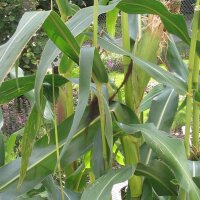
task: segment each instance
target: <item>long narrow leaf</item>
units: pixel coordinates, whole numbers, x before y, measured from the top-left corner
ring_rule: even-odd
[[[79,126],[79,124],[83,116],[85,109],[87,105],[90,91],[90,83],[92,75],[92,69],[94,56],[95,48],[91,48],[83,48],[81,49],[80,58],[80,71],[79,86],[79,90],[78,105],[77,105],[75,114],[72,126],[67,138],[66,142],[62,150],[60,157],[64,156],[65,152],[68,147],[68,146],[71,141],[73,136],[76,132]]]
[[[178,14],[174,14],[168,11],[166,7],[159,1],[155,0],[129,0],[123,0],[116,6],[120,9],[125,12],[129,14],[152,14],[159,15],[164,25],[168,32],[174,34],[180,38],[188,44],[190,43],[190,38],[187,29],[186,23],[182,15]]]
[[[142,112],[150,108],[152,102],[154,97],[160,94],[162,91],[164,87],[162,84],[158,84],[160,85],[157,85],[145,96],[144,97],[142,100],[138,110],[140,111],[138,112]]]
[[[115,53],[124,55],[128,56],[139,66],[144,70],[152,77],[159,82],[170,86],[172,87],[180,93],[185,94],[187,90],[187,86],[185,81],[180,77],[178,75],[174,75],[171,73],[152,63],[147,62],[133,55],[129,52],[123,49],[116,44],[109,40],[106,40],[102,38],[99,38],[99,43],[102,48]]]
[[[21,185],[25,177],[30,155],[31,155],[35,140],[35,138],[39,130],[41,124],[41,120],[44,109],[44,104],[42,107],[41,105],[41,110],[38,110],[38,109],[35,104],[28,119],[25,126],[24,131],[22,142],[22,153],[21,151],[22,157],[20,171],[19,186]]]
[[[58,48],[68,56],[75,62],[77,63],[79,62],[79,58],[80,48],[77,42],[71,32],[60,18],[55,12],[51,12],[51,13],[45,21],[43,25],[43,28],[47,34],[50,39],[55,43]]]
[[[169,88],[165,88],[162,92],[162,93],[155,97],[153,101],[150,109],[149,118],[149,122],[154,123],[157,128],[166,132],[169,132],[175,116],[178,105],[178,96],[174,89]]]
[[[150,166],[144,166],[146,165],[140,163],[138,164],[136,169],[135,174],[139,176],[146,176],[149,180],[152,185],[159,196],[176,196],[177,194],[177,189],[175,185],[172,182],[175,178],[172,172],[167,166],[167,165],[162,162],[158,160],[154,160],[151,164]]]
[[[173,38],[170,38],[168,41],[167,57],[167,61],[169,64],[170,70],[174,71],[175,72],[179,75],[185,80],[187,81],[188,77],[188,71],[187,67],[178,51],[178,50],[174,41],[173,42]]]
[[[49,40],[45,46],[44,50],[43,50],[41,58],[36,75],[36,83],[35,87],[36,95],[35,93],[36,99],[36,103],[39,107],[40,102],[39,97],[42,81],[43,80],[47,70],[51,65],[54,60],[60,53],[61,52],[51,40]],[[79,35],[82,32],[92,23],[93,19],[93,11],[94,11],[93,7],[90,7],[82,9],[73,16],[66,24],[69,29],[74,36],[75,37]],[[98,13],[99,14],[101,14],[110,11],[115,8],[118,2],[117,2],[107,6],[99,6]],[[101,78],[101,76],[97,76],[97,78]],[[106,82],[105,81],[103,78],[104,82]],[[107,78],[106,80],[107,83]]]
[[[55,140],[53,136],[48,144],[48,138],[45,136],[35,144],[34,149],[31,156],[29,160],[29,165],[27,171],[26,176],[21,186],[17,191],[17,185],[19,177],[20,161],[21,159],[19,158],[6,165],[2,166],[0,169],[1,178],[0,181],[0,199],[8,200],[13,199],[20,195],[21,195],[30,190],[36,185],[42,181],[45,177],[54,172],[56,156],[56,149]],[[66,156],[61,160],[62,165],[65,166],[71,163],[76,160],[87,151],[92,147],[93,138],[94,138],[96,131],[99,126],[98,122],[94,121],[89,125],[86,130],[84,123],[77,133],[73,138],[65,153]],[[61,149],[64,145],[67,137],[63,134],[64,132],[68,133],[72,124],[73,116],[71,116],[61,124],[58,126],[59,142],[59,148]],[[54,133],[52,129],[50,135]]]
[[[29,12],[24,14],[15,33],[14,34],[8,42],[2,46],[0,46],[0,86],[6,76],[14,65],[16,61],[20,55],[25,46],[33,35],[42,25],[51,12],[49,11],[40,11],[38,12]]]
[[[27,76],[18,78],[18,86],[16,83],[16,79],[14,79],[3,82],[1,86],[0,87],[0,97],[1,95],[0,101],[0,105],[7,103],[13,99],[22,95],[30,91],[34,88],[35,78],[36,78],[35,75],[29,75],[31,76]],[[54,75],[55,85],[55,87],[58,87],[66,83],[67,81],[66,79],[61,76],[57,75]],[[52,75],[46,75],[44,78],[44,83],[48,83],[48,84],[52,85]],[[43,84],[43,79],[42,82]]]
[[[190,197],[190,200],[193,200],[200,199],[200,192],[193,180],[188,167],[187,159],[183,142],[177,139],[168,137],[168,135],[164,132],[158,130],[153,124],[133,125],[129,125],[129,126],[119,123],[119,125],[123,131],[133,134],[135,132],[140,131],[142,132],[146,142],[161,159],[166,162],[169,167],[174,171],[175,176],[178,181],[180,185],[185,191],[189,193]]]

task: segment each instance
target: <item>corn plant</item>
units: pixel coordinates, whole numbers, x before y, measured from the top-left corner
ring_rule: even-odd
[[[9,41],[0,47],[0,106],[21,95],[27,95],[31,102],[31,111],[24,128],[13,134],[5,141],[0,133],[0,199],[53,199],[102,200],[111,199],[111,189],[114,184],[128,180],[128,187],[125,199],[186,199],[195,200],[200,199],[199,182],[199,146],[198,142],[199,134],[199,93],[198,89],[199,79],[199,1],[197,0],[192,29],[192,37],[190,38],[183,15],[171,13],[162,2],[155,0],[138,0],[100,1],[94,0],[93,6],[79,10],[71,17],[74,12],[73,6],[70,2],[62,0],[56,0],[61,16],[52,10],[44,11],[27,12],[22,16],[16,31]],[[43,30],[49,38],[44,48],[35,74],[27,76],[18,77],[18,60],[23,50],[30,39],[39,29]],[[100,49],[118,54],[123,55],[124,79],[119,87],[113,86],[100,55]],[[170,131],[176,112],[186,107],[186,133],[184,141],[171,135]],[[183,61],[170,34],[176,35],[190,47],[190,55],[188,67]],[[122,47],[116,44],[112,37],[115,31],[115,23],[119,12],[121,13]],[[157,64],[157,58],[161,52],[159,48],[164,39],[167,45],[167,65],[165,69]],[[22,135],[21,150],[21,157],[13,158],[13,145],[17,135]],[[98,14],[107,13],[107,33],[103,31],[98,32]],[[151,78],[159,83],[147,95],[143,94]],[[73,96],[73,85],[79,85],[78,104],[74,105]],[[14,67],[16,72],[16,78],[4,80]],[[72,69],[79,66],[79,78],[72,78]],[[54,60],[59,57],[59,64],[57,72],[51,67]],[[90,47],[83,47],[84,41],[89,39],[93,42]],[[192,146],[189,142],[191,121],[193,134]],[[144,30],[141,20],[145,14],[147,25]],[[120,97],[120,93],[123,86],[125,93],[125,102]],[[180,96],[186,99],[180,106]],[[144,112],[148,114],[148,121],[144,120]],[[133,18],[138,22],[133,25]],[[41,136],[41,129],[45,130]]]

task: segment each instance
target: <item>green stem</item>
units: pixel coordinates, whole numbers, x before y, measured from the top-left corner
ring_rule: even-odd
[[[133,137],[129,136],[123,136],[121,139],[121,141],[124,153],[125,160],[126,164],[128,164],[134,166],[138,163],[140,159],[139,154],[139,144],[137,139]],[[130,188],[131,196],[132,199],[136,199],[140,197],[142,193],[142,178],[138,176],[134,176],[129,180],[129,184],[128,182]]]
[[[185,140],[184,140],[186,151],[187,156],[190,157],[190,147],[189,143],[190,137],[190,127],[192,115],[192,94],[193,90],[192,85],[193,81],[193,77],[194,63],[196,51],[196,43],[198,35],[198,27],[199,11],[195,11],[194,14],[192,29],[192,37],[190,47],[189,62],[188,71],[189,69],[188,80],[188,90],[186,108],[186,119],[185,136]],[[199,3],[199,0],[197,0],[196,6],[197,5],[198,7]]]
[[[193,100],[193,131],[192,144],[193,150],[195,154],[196,155],[199,149],[199,106],[197,101]],[[194,93],[192,94],[195,94],[195,92],[198,92],[199,73],[199,57],[197,54],[195,57],[195,63],[193,73],[193,87]]]
[[[60,155],[59,154],[59,145],[58,138],[57,123],[56,108],[55,94],[54,83],[54,75],[52,76],[53,90],[53,102],[54,118],[54,124],[55,134],[56,150],[56,156],[58,164],[57,165],[59,179],[61,194],[61,199],[63,200],[65,199],[63,189],[62,180],[61,171],[61,167],[59,159]]]

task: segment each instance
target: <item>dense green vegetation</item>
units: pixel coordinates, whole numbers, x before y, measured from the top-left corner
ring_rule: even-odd
[[[175,11],[173,1],[165,3],[155,0],[123,0],[110,2],[94,0],[92,7],[77,9],[77,6],[65,0],[57,0],[48,5],[49,9],[42,7],[44,1],[33,1],[36,12],[25,12],[19,22],[15,33],[11,36],[14,26],[8,35],[5,31],[0,49],[0,105],[5,105],[12,100],[25,95],[30,103],[30,112],[24,127],[7,138],[0,132],[0,199],[41,199],[106,200],[111,198],[111,189],[114,184],[128,180],[128,187],[124,199],[138,199],[195,200],[200,199],[199,180],[199,81],[199,9],[195,9],[191,38],[188,33],[185,21],[182,15],[172,13]],[[190,50],[188,65],[183,61],[170,34],[176,35],[187,45]],[[171,130],[182,114],[184,119],[179,123],[185,126],[185,135],[184,139],[173,136]],[[115,26],[119,14],[121,18],[122,47],[116,44],[113,38],[115,34]],[[106,12],[106,31],[98,27],[98,15]],[[116,66],[120,59],[122,74],[111,72]],[[162,58],[164,53],[166,60],[161,68],[158,64],[158,57]],[[152,79],[157,83],[147,90],[147,87]],[[45,36],[41,44],[41,38],[35,42],[35,36]],[[111,61],[109,55],[117,57]],[[9,6],[1,3],[0,8]],[[52,67],[56,60],[58,67]],[[192,128],[192,141],[189,135]],[[195,5],[199,8],[199,0]],[[22,7],[28,5],[18,3]],[[21,73],[22,68],[26,73]]]

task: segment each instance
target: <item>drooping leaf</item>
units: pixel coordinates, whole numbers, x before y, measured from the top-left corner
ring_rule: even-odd
[[[51,12],[52,11],[41,11],[37,12],[29,12],[25,13],[19,23],[19,25],[15,33],[14,34],[7,43],[1,46],[0,47],[0,86],[6,76],[9,72],[16,62],[16,61],[20,55],[25,46],[33,35],[42,25]]]
[[[123,168],[116,170],[108,171],[108,173],[107,173],[95,181],[94,183],[84,190],[81,200],[106,200],[110,199],[111,191],[112,187],[114,184],[122,182],[128,179],[133,175],[135,168],[136,167],[123,167]]]
[[[3,82],[1,86],[0,87],[0,97],[1,95],[0,101],[0,105],[1,105],[8,102],[17,97],[23,95],[34,88],[35,80],[35,75],[29,75],[31,76],[27,76],[18,78],[18,86],[16,83],[16,79],[13,79]],[[61,76],[57,75],[54,75],[55,85],[55,87],[58,87],[62,85],[67,82],[67,80]],[[44,83],[48,83],[48,84],[52,85],[52,75],[46,75],[44,79]]]
[[[175,44],[175,43],[171,37],[168,41],[167,57],[167,61],[169,64],[170,70],[174,71],[176,73],[180,76],[185,80],[187,81],[188,77],[188,70],[186,65],[183,61],[182,57],[181,57]]]
[[[157,85],[145,96],[144,97],[142,100],[138,110],[140,111],[138,112],[142,112],[150,108],[152,102],[154,98],[155,97],[161,93],[164,87],[162,84],[159,84]]]
[[[98,41],[100,45],[102,48],[115,53],[125,55],[130,57],[133,61],[135,63],[143,69],[152,77],[159,82],[170,86],[172,87],[180,93],[185,94],[187,90],[187,86],[185,81],[180,77],[177,74],[176,76],[171,73],[152,63],[147,62],[142,60],[142,59],[137,57],[133,55],[129,52],[123,49],[116,44],[111,41],[112,40],[107,40],[99,37]]]
[[[40,103],[39,97],[42,81],[43,80],[47,70],[51,65],[54,60],[60,53],[61,52],[51,40],[49,40],[45,46],[44,50],[43,50],[42,54],[36,75],[36,82],[35,89],[36,103],[38,107]],[[93,11],[94,11],[93,7],[90,7],[82,9],[73,16],[70,20],[66,22],[66,24],[68,28],[74,36],[75,37],[79,35],[81,33],[92,23],[93,19]],[[118,2],[105,6],[99,6],[98,13],[101,14],[109,11],[113,9],[114,9]],[[103,80],[107,82],[107,79],[103,79]],[[99,76],[97,76],[97,78],[102,78]],[[98,64],[98,62],[99,61],[95,62]],[[99,69],[101,66],[100,67],[97,66]],[[102,68],[101,71],[102,73]]]
[[[59,55],[60,51],[50,39],[45,46],[41,56],[40,63],[39,61],[37,72],[36,70],[35,87],[34,85],[35,92],[35,96],[36,104],[39,109],[40,106],[40,91],[42,86],[43,80],[46,74],[48,68],[52,66],[51,65],[54,59]]]
[[[149,167],[144,165],[145,164],[140,163],[138,164],[136,169],[135,174],[139,176],[144,176],[148,178],[151,184],[156,192],[159,196],[176,196],[177,194],[177,190],[176,186],[172,183],[172,180],[175,179],[175,178],[172,172],[167,166],[167,165],[158,160],[153,160]]]
[[[36,185],[42,181],[45,177],[54,172],[56,156],[56,149],[55,140],[53,136],[48,144],[48,138],[45,136],[39,140],[35,143],[33,151],[31,156],[29,160],[29,164],[25,179],[24,179],[23,183],[20,188],[16,190],[19,177],[20,161],[21,159],[19,158],[0,168],[1,179],[0,180],[0,199],[10,200],[15,198],[20,195],[21,195],[30,190]],[[65,153],[65,157],[61,160],[62,166],[68,165],[77,159],[91,148],[94,136],[99,125],[99,123],[94,121],[89,125],[87,129],[85,129],[86,125],[82,124],[76,135],[73,138]],[[72,124],[73,116],[68,117],[63,123],[58,126],[59,143],[59,147],[61,150],[66,140],[66,136],[62,133],[68,133]],[[51,135],[55,132],[52,130],[50,134]],[[86,112],[86,116],[88,115]]]
[[[175,116],[177,110],[178,104],[178,96],[174,89],[169,88],[165,88],[160,94],[153,99],[150,110],[149,117],[149,122],[154,123],[157,128],[166,132],[169,132]]]
[[[79,90],[78,105],[77,105],[75,114],[71,129],[69,133],[65,144],[61,152],[60,157],[64,156],[66,150],[71,141],[79,126],[79,124],[82,118],[86,107],[88,103],[88,101],[90,90],[90,83],[92,75],[92,70],[94,55],[95,50],[92,46],[91,48],[83,48],[81,49],[80,58],[80,71],[79,86]]]
[[[182,40],[188,44],[190,43],[190,38],[187,29],[186,23],[182,15],[178,14],[174,14],[168,11],[168,10],[160,1],[154,0],[142,0],[144,1],[137,0],[131,1],[133,0],[122,0],[117,6],[119,9],[129,14],[152,14],[159,15],[164,25],[168,32],[173,34],[177,36],[182,39]]]
[[[192,179],[192,177],[190,173],[185,152],[183,141],[174,138],[170,138],[165,132],[161,131],[158,130],[153,124],[133,125],[126,125],[119,123],[119,125],[122,129],[124,131],[128,133],[133,134],[134,132],[141,131],[143,134],[145,140],[149,147],[153,149],[153,150],[170,168],[174,173],[177,180],[181,187],[187,192],[188,192],[191,200],[199,199],[200,197],[200,192],[196,185]]]
[[[21,164],[19,182],[19,186],[21,185],[25,177],[28,165],[29,159],[29,158],[31,155],[33,147],[35,142],[35,138],[40,128],[41,124],[41,120],[44,109],[44,105],[42,107],[41,105],[41,110],[38,110],[38,109],[35,104],[34,106],[25,125],[23,137],[22,142],[22,149],[21,153],[22,157]],[[42,103],[44,104],[44,102]]]

